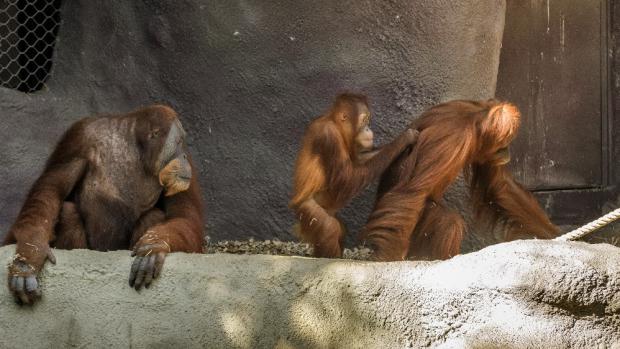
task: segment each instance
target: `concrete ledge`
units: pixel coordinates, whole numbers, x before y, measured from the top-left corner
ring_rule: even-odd
[[[406,347],[483,348],[620,348],[620,249],[612,246],[544,241],[522,241],[492,246],[478,252],[435,263],[421,262],[377,263],[295,257],[173,254],[167,259],[163,275],[150,289],[137,292],[126,285],[131,258],[128,252],[55,251],[58,265],[47,265],[42,277],[44,298],[33,308],[16,306],[4,287],[0,287],[0,348],[93,347],[176,348],[401,348]],[[13,246],[0,248],[0,259],[4,267],[12,257]],[[0,280],[6,280],[6,268],[1,267]]]

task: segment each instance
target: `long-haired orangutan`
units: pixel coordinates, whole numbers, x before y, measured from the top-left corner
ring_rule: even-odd
[[[299,221],[298,232],[303,240],[312,243],[316,257],[338,257],[342,255],[342,243],[346,230],[343,224],[336,216],[337,211],[344,207],[351,199],[377,178],[403,150],[416,142],[418,132],[408,129],[392,142],[378,150],[373,149],[373,133],[370,127],[371,116],[366,97],[354,94],[340,94],[329,111],[311,122],[305,133],[301,149],[297,159],[294,178],[294,194],[290,203],[296,214]]]
[[[137,289],[149,284],[160,274],[166,254],[174,251],[201,252],[203,239],[203,210],[197,178],[184,143],[185,133],[176,114],[171,108],[155,105],[126,114],[85,118],[72,125],[59,142],[48,161],[42,174],[33,185],[16,221],[5,238],[4,244],[16,243],[16,255],[9,267],[8,287],[19,303],[33,303],[42,294],[37,278],[46,260],[56,263],[50,247],[64,249],[92,249],[102,251],[131,248],[135,258],[130,270],[129,284]]]
[[[559,231],[550,221],[533,196],[521,185],[514,180],[506,167],[510,159],[508,149],[518,130],[521,115],[515,106],[494,100],[482,101],[470,101],[458,100],[438,105],[427,111],[411,125],[421,133],[414,152],[405,154],[391,165],[381,179],[375,208],[361,234],[374,250],[374,259],[387,261],[404,259],[408,257],[438,259],[446,259],[459,253],[464,230],[464,222],[461,216],[444,205],[442,198],[447,188],[462,170],[470,183],[474,210],[478,218],[487,218],[492,224],[500,220],[507,224],[507,240],[529,235],[544,239],[556,236]]]

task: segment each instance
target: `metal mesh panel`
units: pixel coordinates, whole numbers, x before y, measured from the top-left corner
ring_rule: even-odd
[[[6,87],[25,92],[33,92],[41,89],[48,78],[51,70],[52,64],[53,51],[60,22],[60,0],[0,0],[0,85]]]

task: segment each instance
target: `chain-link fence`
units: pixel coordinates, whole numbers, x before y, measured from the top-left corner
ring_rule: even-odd
[[[33,92],[41,89],[51,73],[53,52],[60,21],[60,0],[0,0],[0,86],[16,89],[25,92]]]

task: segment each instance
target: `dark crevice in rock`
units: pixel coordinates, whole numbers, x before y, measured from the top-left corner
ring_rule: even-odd
[[[538,299],[539,302],[550,306],[561,311],[562,312],[567,313],[572,317],[580,319],[582,318],[603,317],[615,314],[606,310],[608,309],[608,303],[596,302],[588,304],[584,304],[576,300],[575,299],[565,299],[556,301],[544,300]]]

